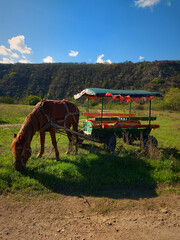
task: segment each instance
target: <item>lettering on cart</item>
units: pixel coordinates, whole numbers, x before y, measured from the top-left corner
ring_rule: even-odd
[[[129,119],[126,117],[119,117],[118,120],[121,121],[127,121]]]

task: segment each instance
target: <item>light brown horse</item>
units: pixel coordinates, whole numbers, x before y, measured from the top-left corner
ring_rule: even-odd
[[[44,152],[45,134],[46,131],[50,132],[52,143],[54,147],[57,161],[59,160],[59,152],[57,148],[56,136],[55,135],[55,129],[48,123],[54,122],[61,126],[65,127],[69,129],[72,126],[73,131],[78,131],[79,115],[79,111],[76,105],[70,102],[65,100],[59,101],[46,100],[44,99],[37,104],[34,109],[26,118],[18,134],[19,135],[14,134],[14,139],[12,143],[12,149],[14,153],[15,157],[14,166],[16,170],[22,170],[25,166],[28,160],[31,155],[31,149],[30,144],[35,133],[38,131],[40,132],[40,151],[38,157],[42,156]],[[67,154],[70,150],[72,145],[72,134],[66,131],[69,141],[68,149]],[[78,138],[77,134],[75,138],[76,140],[76,151],[77,153]]]

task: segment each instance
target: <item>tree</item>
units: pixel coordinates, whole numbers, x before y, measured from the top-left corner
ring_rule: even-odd
[[[8,96],[3,96],[5,97],[0,97],[0,103],[14,104],[14,99],[12,97]]]
[[[32,95],[28,95],[30,96],[26,96],[23,100],[23,103],[27,105],[35,105],[41,100],[40,97]]]
[[[171,88],[166,94],[164,98],[164,104],[165,108],[172,110],[173,110],[177,111],[180,110],[180,89],[178,88]]]

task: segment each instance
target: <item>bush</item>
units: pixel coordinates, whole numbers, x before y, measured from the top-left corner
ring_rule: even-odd
[[[26,105],[35,105],[42,99],[40,97],[32,95],[28,95],[30,96],[26,96],[23,100],[22,103]]]
[[[172,88],[169,90],[170,91],[166,93],[164,99],[164,107],[165,109],[177,111],[180,110],[180,89],[176,88]]]
[[[0,103],[13,104],[14,104],[14,99],[12,97],[8,96],[3,96],[5,97],[0,97]]]
[[[140,110],[144,110],[144,105],[142,104],[136,104],[135,107],[135,109]]]
[[[92,100],[94,101],[90,100],[90,106],[94,107],[100,105],[102,103],[98,100]]]

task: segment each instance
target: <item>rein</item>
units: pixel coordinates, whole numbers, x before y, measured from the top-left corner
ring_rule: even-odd
[[[48,121],[52,121],[51,120],[49,116],[46,112],[43,106],[42,107],[42,102],[43,104],[46,100],[45,99],[43,100],[35,106],[38,107],[41,111],[46,117]]]
[[[50,152],[49,153],[42,162],[35,166],[36,167],[31,168],[31,170],[33,170],[41,166],[42,164],[43,166],[43,164],[49,157],[52,153],[53,151],[53,147],[52,147]],[[57,141],[57,144],[58,142],[60,138],[60,136]]]
[[[64,127],[66,127],[66,122],[65,122],[68,117],[71,116],[72,116],[75,122],[77,123],[77,122],[74,116],[80,113],[77,111],[77,107],[75,105],[76,109],[76,112],[73,112],[73,113],[69,111],[69,109],[66,103],[67,102],[62,101],[67,111],[67,113],[64,118],[63,120],[57,120],[57,123],[60,123],[62,121],[63,122],[64,120]]]
[[[51,126],[52,126],[53,121],[54,122],[61,123],[61,122],[63,123],[64,121],[64,127],[66,127],[66,119],[70,116],[72,116],[74,120],[76,123],[77,124],[78,124],[75,118],[75,115],[79,114],[79,111],[78,111],[76,106],[74,105],[76,109],[76,111],[74,112],[70,112],[68,107],[66,103],[67,102],[61,101],[64,105],[66,109],[67,113],[64,117],[64,119],[60,120],[56,120],[56,122],[51,120],[52,118],[48,115],[46,111],[42,105],[42,102],[43,104],[46,100],[44,99],[43,101],[36,105],[36,107],[38,107],[45,116],[46,117],[48,121],[40,130],[41,131],[43,131],[47,129]]]

